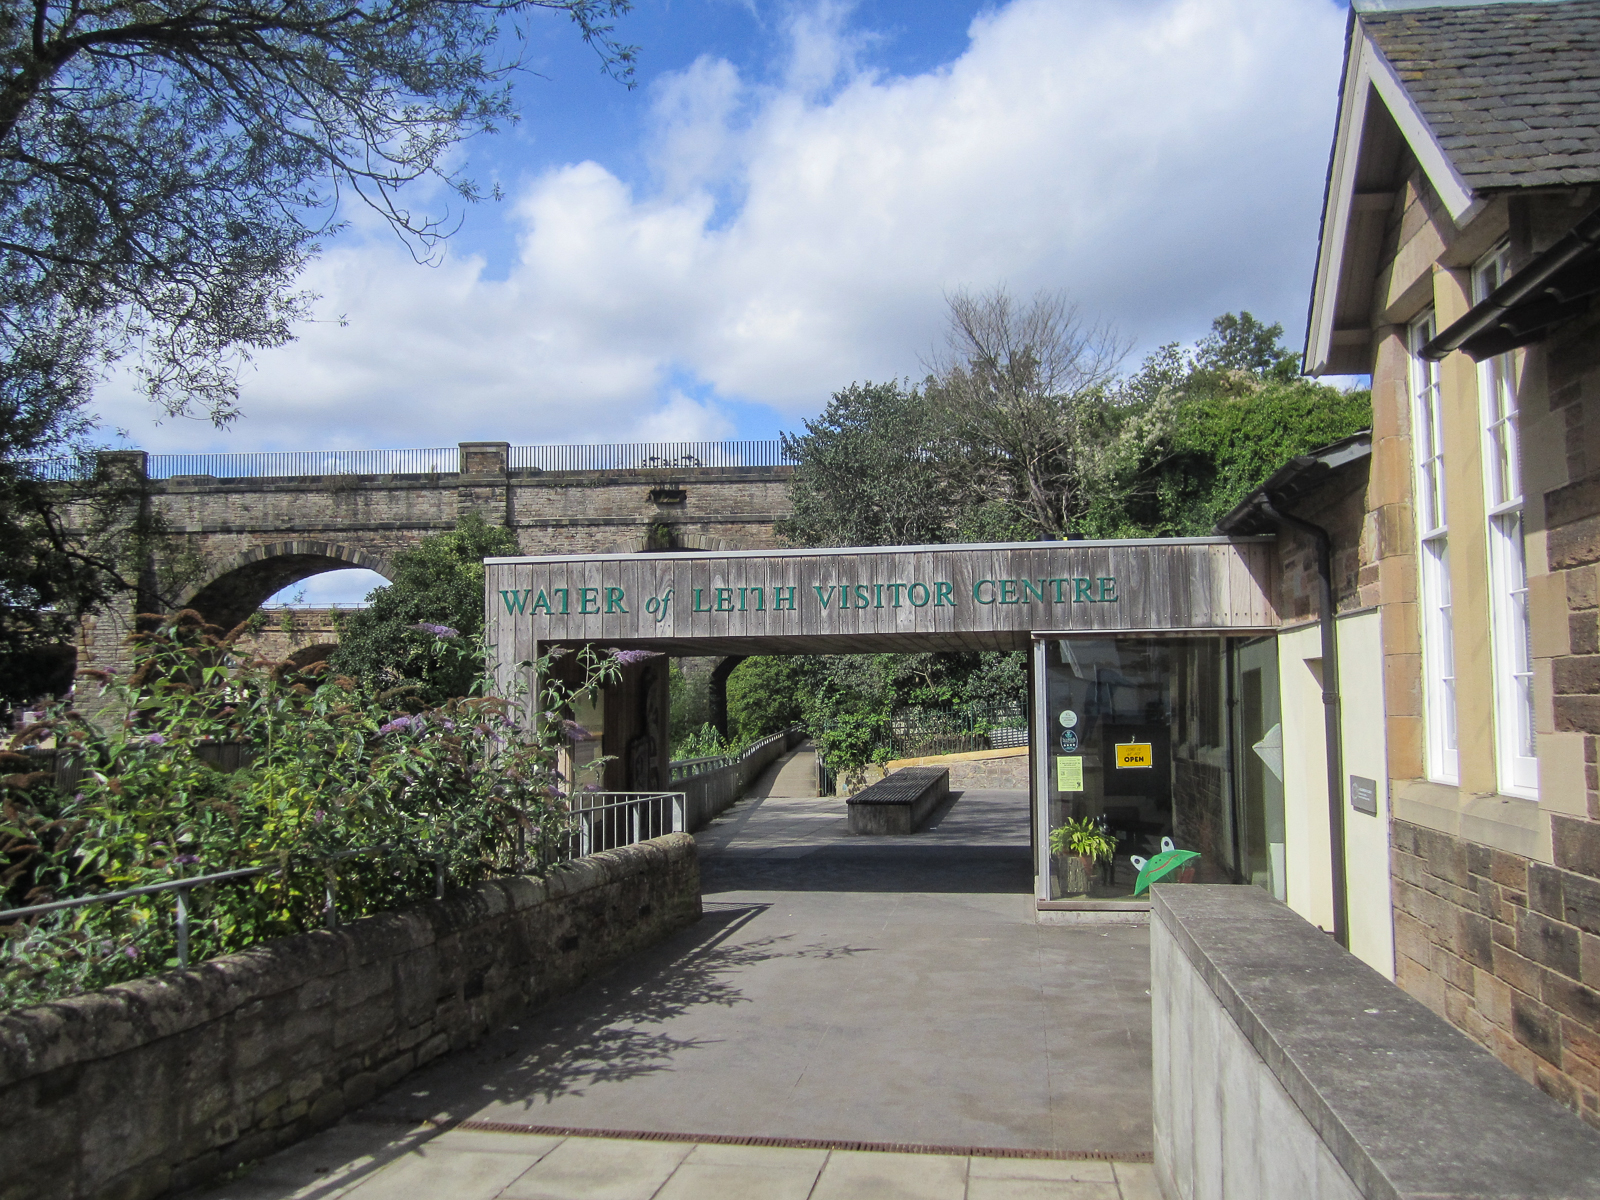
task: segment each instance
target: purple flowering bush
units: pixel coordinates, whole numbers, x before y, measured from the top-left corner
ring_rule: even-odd
[[[0,819],[0,908],[12,908],[248,867],[269,866],[269,873],[189,891],[191,962],[322,925],[330,872],[341,919],[374,913],[435,892],[437,870],[452,885],[533,869],[565,855],[570,835],[569,783],[557,771],[557,753],[568,733],[558,720],[530,732],[517,726],[515,701],[489,694],[481,659],[472,692],[426,708],[406,685],[379,692],[324,669],[245,659],[233,650],[233,638],[187,611],[135,635],[136,669],[124,680],[105,680],[125,716],[119,728],[104,730],[62,707],[16,738],[0,760]],[[33,1003],[176,965],[173,892],[164,892],[112,904],[87,906],[0,925],[0,1006]],[[48,738],[82,770],[72,795],[59,794],[21,751]],[[585,686],[607,682],[617,669],[592,653],[583,658]],[[540,707],[562,713],[571,696],[552,683]],[[478,645],[440,637],[448,654],[482,655]]]

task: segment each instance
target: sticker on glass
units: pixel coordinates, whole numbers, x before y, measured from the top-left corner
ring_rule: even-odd
[[[1059,715],[1059,721],[1063,728],[1068,729],[1073,729],[1078,722],[1078,714],[1074,711],[1069,709],[1062,711]]]
[[[1060,736],[1060,747],[1062,752],[1066,754],[1075,753],[1078,749],[1078,737],[1075,731],[1071,729],[1065,729]]]
[[[1062,792],[1080,792],[1084,790],[1083,758],[1076,757],[1061,757],[1057,759],[1057,789]]]

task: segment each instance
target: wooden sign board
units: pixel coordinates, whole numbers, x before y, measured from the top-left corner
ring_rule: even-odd
[[[1119,633],[1266,631],[1278,626],[1271,588],[1273,538],[1208,538],[933,546],[506,558],[486,560],[487,627],[501,664],[530,660],[536,644],[585,642],[689,654],[843,653],[942,650],[1007,650],[1025,648],[1034,632]]]

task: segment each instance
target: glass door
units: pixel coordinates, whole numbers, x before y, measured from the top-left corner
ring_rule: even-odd
[[[1034,647],[1037,898],[1076,907],[1144,901],[1149,882],[1221,883],[1281,879],[1282,833],[1281,750],[1275,776],[1264,756],[1277,724],[1275,641],[1268,639],[1235,654],[1221,637],[1073,637],[1041,640]],[[1274,832],[1279,860],[1275,877],[1272,853]]]

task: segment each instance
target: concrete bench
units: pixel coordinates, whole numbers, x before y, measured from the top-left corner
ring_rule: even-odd
[[[915,831],[949,793],[949,773],[946,768],[910,767],[896,772],[850,797],[847,802],[849,833],[865,835],[909,834]]]

